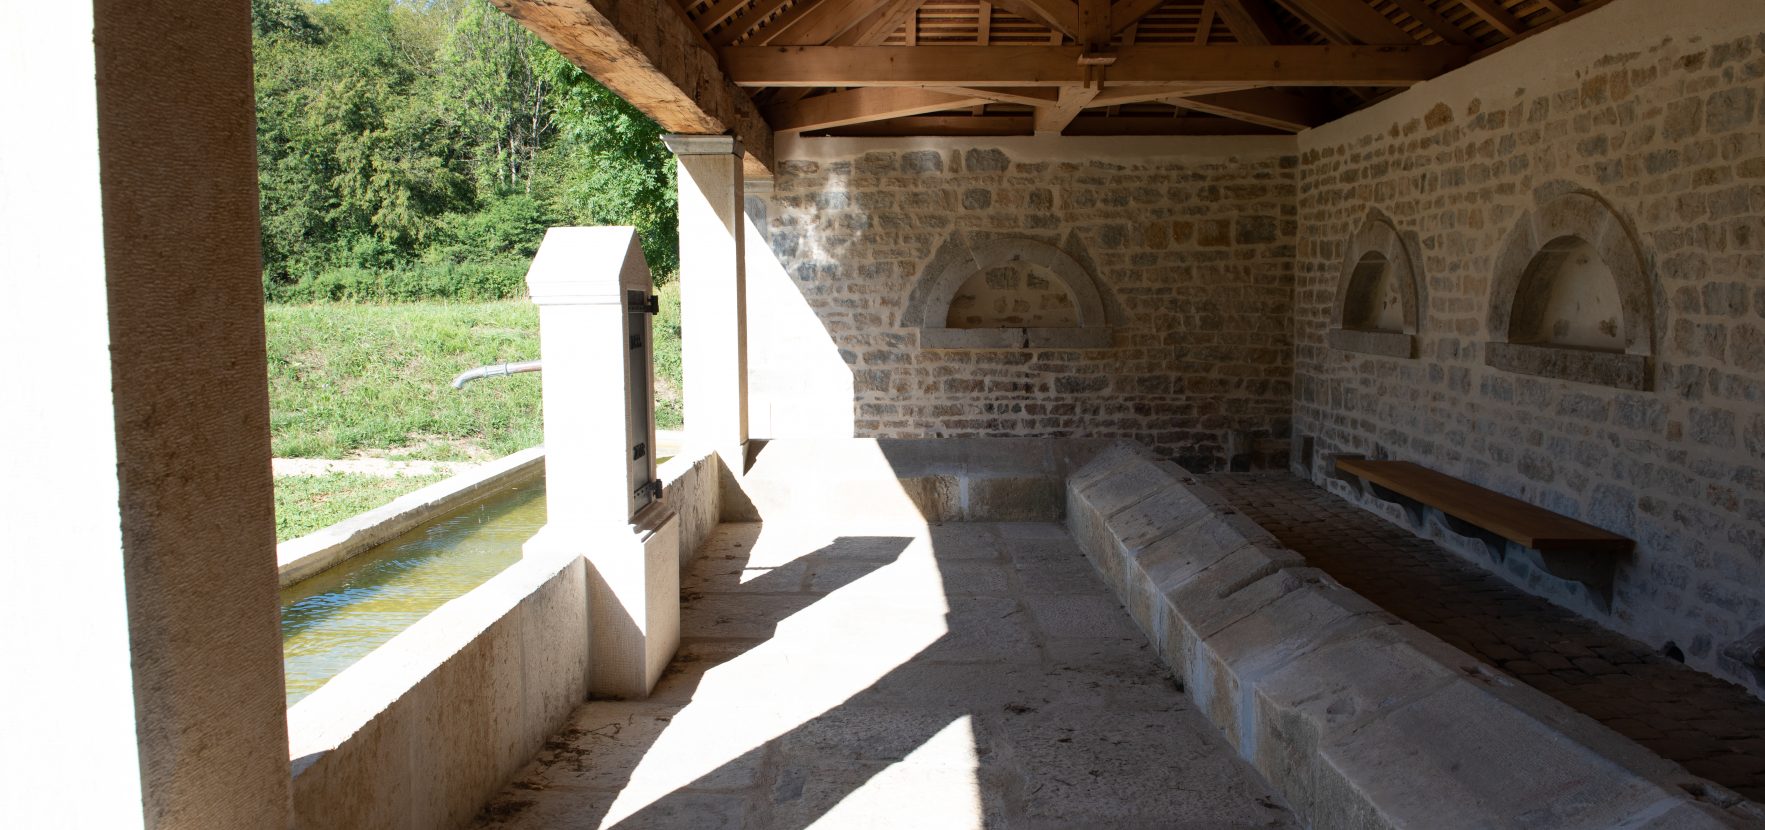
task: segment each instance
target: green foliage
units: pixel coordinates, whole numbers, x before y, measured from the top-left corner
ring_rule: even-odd
[[[529,263],[525,258],[508,257],[489,261],[450,262],[421,262],[381,269],[352,266],[331,269],[304,276],[292,283],[273,283],[266,287],[267,299],[278,303],[413,301],[433,300],[484,301],[521,298],[525,293],[525,276]]]
[[[404,476],[387,477],[361,474],[332,473],[307,476],[278,476],[275,481],[275,510],[278,542],[299,537],[387,503],[400,496],[444,479],[446,475]]]
[[[500,287],[511,257],[530,257],[547,227],[572,224],[630,224],[639,228],[653,270],[662,282],[678,268],[673,169],[656,124],[605,89],[484,0],[253,0],[265,294],[272,299],[456,297],[466,299],[512,296]],[[457,293],[440,291],[449,275],[465,279]],[[389,272],[370,279],[362,271]],[[365,293],[378,286],[391,293]]]
[[[273,453],[278,457],[345,457],[364,450],[395,450],[393,457],[463,460],[498,457],[542,442],[539,374],[526,374],[482,380],[455,391],[448,383],[460,371],[486,364],[539,357],[537,308],[526,301],[478,303],[448,303],[268,305],[266,312]],[[662,314],[655,319],[658,426],[680,427],[678,289],[672,284],[663,289]]]

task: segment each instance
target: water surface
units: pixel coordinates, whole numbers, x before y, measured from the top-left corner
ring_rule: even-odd
[[[547,521],[542,476],[505,488],[477,502],[417,528],[281,591],[287,705],[293,704],[439,606],[477,587],[521,558],[521,546]]]

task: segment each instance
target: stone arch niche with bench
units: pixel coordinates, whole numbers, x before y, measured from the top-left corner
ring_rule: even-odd
[[[1656,304],[1647,258],[1634,232],[1612,206],[1594,193],[1573,189],[1544,201],[1537,209],[1524,215],[1507,237],[1497,258],[1488,323],[1491,338],[1486,350],[1486,364],[1506,371],[1632,390],[1651,390]]]
[[[1329,345],[1334,349],[1408,359],[1415,357],[1421,305],[1419,296],[1421,284],[1419,262],[1391,220],[1374,209],[1349,241],[1340,279],[1328,337]]]
[[[972,240],[957,231],[943,244],[917,280],[903,312],[901,325],[918,329],[921,349],[1099,349],[1112,347],[1112,329],[1102,295],[1089,269],[1080,262],[1086,255],[1075,233],[1068,235],[1063,246],[1023,236]]]

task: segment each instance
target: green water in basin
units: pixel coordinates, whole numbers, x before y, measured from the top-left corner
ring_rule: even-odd
[[[546,523],[546,516],[544,476],[508,487],[468,506],[419,527],[281,591],[287,705],[292,705],[442,604],[477,587],[521,558],[521,546]]]

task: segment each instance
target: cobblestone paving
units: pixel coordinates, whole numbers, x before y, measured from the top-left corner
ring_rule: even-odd
[[[1655,654],[1650,648],[1531,595],[1446,550],[1305,481],[1283,473],[1208,475],[1202,480],[1312,564],[1390,612],[1594,718],[1693,772],[1759,802],[1765,802],[1765,704],[1739,687]]]

